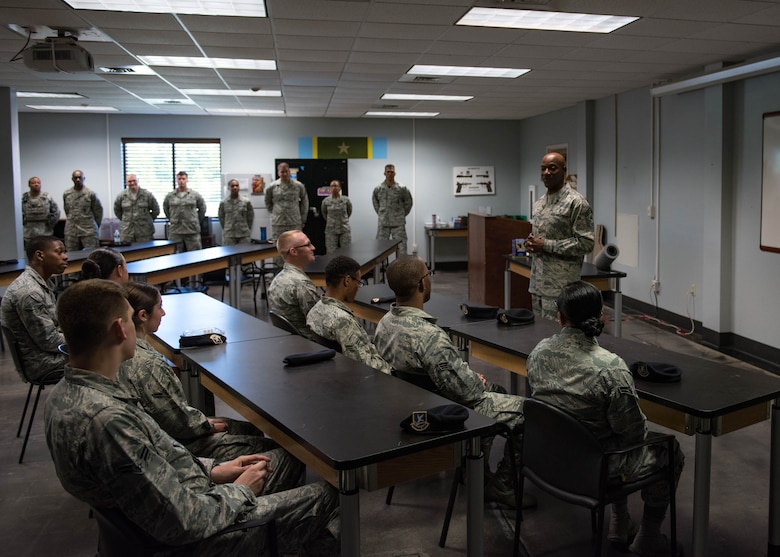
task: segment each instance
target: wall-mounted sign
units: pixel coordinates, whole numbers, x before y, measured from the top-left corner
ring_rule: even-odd
[[[495,195],[496,189],[494,170],[494,166],[461,166],[453,168],[454,192],[455,196],[480,195]]]

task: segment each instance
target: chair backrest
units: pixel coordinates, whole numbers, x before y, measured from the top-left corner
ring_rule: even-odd
[[[328,348],[335,350],[340,353],[342,352],[342,348],[339,342],[326,338],[312,330],[310,331],[314,341]]]
[[[92,512],[97,521],[99,528],[99,544],[98,548],[100,557],[127,557],[150,556],[156,553],[170,551],[173,547],[160,543],[129,519],[121,510],[92,507]],[[252,519],[242,523],[236,523],[217,532],[214,536],[240,531],[242,536],[251,535],[257,540],[257,547],[261,554],[278,555],[276,523],[273,519]],[[180,550],[185,549],[189,546],[196,546],[199,541],[174,548]],[[192,553],[196,553],[194,547]]]
[[[523,467],[531,470],[536,478],[559,490],[596,499],[600,496],[600,481],[604,456],[603,448],[593,433],[576,417],[545,402],[530,398],[525,400],[523,409],[525,417],[523,443]]]
[[[120,510],[92,507],[93,514],[97,521],[99,529],[99,551],[100,557],[130,557],[142,555],[150,555],[164,547],[158,542],[129,519]]]
[[[279,313],[272,309],[269,309],[269,314],[272,324],[277,327],[296,335],[302,336],[300,332],[295,325],[291,323],[288,319]]]
[[[391,371],[392,375],[397,377],[424,389],[436,394],[440,394],[438,389],[432,379],[426,372],[419,370],[401,370],[393,368]]]
[[[25,367],[24,366],[20,348],[13,332],[10,328],[5,325],[1,325],[2,332],[7,342],[15,366],[18,372],[23,378],[29,382]]]

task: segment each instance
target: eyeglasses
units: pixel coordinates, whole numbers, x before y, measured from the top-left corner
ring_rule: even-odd
[[[345,275],[345,276],[341,278],[346,278],[348,277],[357,282],[358,284],[358,288],[362,288],[368,284],[366,280],[362,279],[358,279],[355,277],[351,275]]]
[[[288,253],[293,249],[298,249],[308,247],[313,247],[313,243],[310,241],[305,244],[297,246],[294,246],[288,249]]]
[[[419,279],[418,284],[420,283],[426,278],[433,276],[435,273],[435,271],[430,269],[428,269],[428,272]]]

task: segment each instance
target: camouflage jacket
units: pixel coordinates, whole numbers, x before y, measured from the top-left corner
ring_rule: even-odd
[[[356,360],[385,373],[391,374],[391,367],[380,355],[376,347],[371,341],[365,330],[356,319],[352,310],[343,301],[324,295],[309,312],[307,316],[307,323],[311,330],[325,338],[339,343],[344,355]]]
[[[551,195],[546,194],[534,203],[532,234],[544,237],[544,251],[540,254],[533,254],[529,288],[529,292],[542,296],[557,297],[563,286],[580,278],[584,254],[592,252],[595,242],[593,212],[586,199],[568,185],[564,185],[559,191]]]
[[[647,431],[645,417],[640,408],[632,376],[625,363],[620,357],[599,346],[596,339],[589,339],[578,329],[565,327],[560,333],[540,342],[529,355],[527,362],[528,377],[533,397],[565,410],[579,418],[600,440],[606,449],[619,449],[644,439]],[[610,477],[634,477],[658,466],[654,453],[643,449],[610,462]]]
[[[42,192],[36,197],[31,196],[29,192],[25,192],[22,196],[22,204],[23,238],[31,238],[44,235],[49,236],[53,234],[54,227],[60,217],[60,211],[58,206],[48,193]]]
[[[235,238],[241,238],[250,237],[251,233],[251,229],[254,219],[254,209],[248,198],[242,197],[235,199],[228,197],[219,204],[218,215],[223,235],[224,236]]]
[[[321,210],[323,216],[326,220],[325,231],[333,233],[339,233],[350,232],[350,228],[349,219],[352,213],[352,204],[348,197],[342,195],[338,198],[328,197],[322,201]]]
[[[53,283],[42,278],[38,272],[28,265],[22,274],[11,283],[2,298],[1,313],[2,324],[10,328],[19,345],[21,356],[28,374],[34,379],[38,379],[50,371],[64,367],[68,357],[58,350],[58,346],[66,341],[60,329],[56,313],[56,300]]]
[[[92,506],[120,509],[125,515],[156,539],[167,544],[182,544],[198,540],[211,535],[239,520],[255,509],[256,499],[249,487],[233,483],[216,485],[210,481],[210,472],[214,462],[210,459],[199,459],[162,430],[159,426],[118,383],[93,372],[66,367],[64,380],[52,389],[45,406],[45,434],[58,477],[66,491]]]
[[[169,233],[180,235],[193,235],[201,233],[201,221],[205,218],[207,209],[205,201],[199,193],[189,188],[182,194],[175,190],[167,194],[163,203],[163,210],[166,216],[169,220]]]
[[[308,313],[319,300],[320,296],[316,287],[304,271],[292,264],[285,263],[282,270],[273,280],[268,288],[268,297],[269,307],[286,317],[306,338],[311,338],[306,319]]]
[[[389,186],[383,181],[374,190],[372,196],[373,207],[378,216],[378,223],[382,226],[401,226],[405,224],[407,216],[411,210],[413,205],[413,200],[410,191],[402,185],[396,182]]]
[[[103,216],[103,207],[97,195],[85,186],[79,191],[74,188],[70,188],[64,192],[63,196],[64,206],[63,206],[66,216],[66,233],[70,235],[82,236],[97,235]]]
[[[428,374],[443,396],[455,402],[472,408],[484,398],[486,392],[485,387],[479,378],[461,358],[446,332],[435,324],[436,319],[425,312],[413,307],[393,305],[391,311],[384,315],[377,326],[374,341],[382,357],[395,369],[413,371],[422,371]]]
[[[140,188],[135,197],[129,189],[123,190],[117,197],[114,203],[114,213],[121,222],[120,229],[120,241],[141,242],[151,241],[154,236],[154,220],[160,213],[160,207],[154,195],[146,189]]]
[[[289,183],[285,184],[280,180],[273,181],[265,191],[265,204],[271,216],[271,223],[275,226],[293,226],[302,230],[306,223],[309,209],[309,203],[307,191],[302,183],[291,178]]]

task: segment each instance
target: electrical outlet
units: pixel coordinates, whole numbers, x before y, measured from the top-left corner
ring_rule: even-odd
[[[696,284],[694,283],[692,283],[690,288],[689,290],[689,294],[694,297],[696,296]]]
[[[655,294],[659,294],[660,292],[660,281],[654,279],[651,284],[651,291]]]
[[[656,215],[656,209],[655,205],[649,205],[647,208],[647,215],[652,219],[654,219]]]

